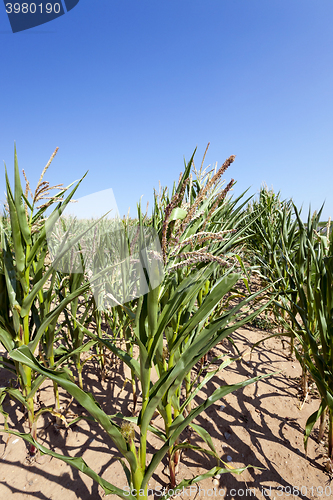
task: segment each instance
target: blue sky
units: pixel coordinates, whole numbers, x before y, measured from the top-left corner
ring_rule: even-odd
[[[256,194],[263,182],[308,211],[309,202],[314,210],[326,201],[323,217],[333,216],[332,184],[333,178],[333,57],[333,0],[81,0],[76,7],[63,16],[39,27],[13,34],[2,2],[0,6],[0,89],[0,158],[5,161],[12,180],[14,140],[16,142],[20,169],[24,168],[33,188],[54,149],[60,149],[46,177],[51,184],[62,183],[66,185],[90,171],[79,190],[77,198],[112,187],[121,216],[131,207],[131,216],[135,218],[137,201],[143,195],[143,207],[153,200],[153,187],[158,188],[158,181],[170,187],[197,146],[195,162],[199,167],[207,142],[211,143],[205,164],[220,165],[233,153],[237,158],[225,175],[226,183],[231,177],[238,181],[234,193],[239,194],[251,186],[250,193]],[[4,199],[4,168],[0,180],[0,199]]]

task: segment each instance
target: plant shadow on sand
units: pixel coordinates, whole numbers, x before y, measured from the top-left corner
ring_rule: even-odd
[[[230,394],[207,409],[195,422],[207,430],[221,459],[232,467],[252,466],[239,475],[223,473],[218,480],[207,479],[191,487],[190,491],[181,493],[179,497],[203,497],[216,487],[215,495],[236,499],[251,493],[252,498],[261,498],[265,495],[278,498],[299,489],[301,497],[309,500],[320,496],[321,487],[328,492],[331,487],[325,468],[325,447],[316,441],[316,431],[310,437],[307,458],[303,446],[303,431],[307,418],[318,406],[318,398],[310,396],[301,410],[298,395],[300,369],[296,361],[290,360],[279,339],[269,339],[253,352],[251,360],[245,353],[242,359],[231,364],[227,369],[220,371],[196,397],[194,405],[199,404],[219,386],[232,383],[266,373],[281,372]],[[84,500],[103,498],[102,489],[88,477],[60,461],[45,455],[29,462],[25,443],[14,436],[2,434],[0,449],[1,456],[0,497],[4,498],[9,495],[14,499],[34,498],[59,500],[65,495],[69,500],[79,498]],[[38,439],[40,443],[59,453],[83,457],[89,466],[105,478],[120,487],[126,487],[125,476],[121,464],[117,459],[119,455],[111,440],[100,428],[97,423],[83,419],[67,428],[55,426],[55,416],[45,412],[38,421]],[[107,378],[101,380],[97,359],[93,359],[87,362],[83,371],[84,389],[93,393],[96,400],[109,415],[119,411],[128,416],[132,414],[132,396],[129,375],[120,363],[110,363]],[[237,358],[236,345],[241,353],[249,352],[252,344],[265,336],[265,332],[249,328],[242,328],[233,334],[234,345],[227,341],[217,345],[209,355],[209,360],[224,353]],[[189,479],[216,466],[215,459],[194,450],[186,450],[182,453],[177,480],[179,484],[183,478]],[[8,422],[10,427],[27,433],[27,425],[20,407],[15,401],[5,403],[4,408],[9,414]],[[88,416],[83,408],[61,390],[61,405],[68,406],[67,418],[69,422],[77,416]],[[164,459],[149,482],[149,487],[156,491],[168,486],[168,478]],[[52,404],[52,383],[45,382],[38,394],[38,401],[41,407]],[[191,439],[191,444],[203,446],[201,438],[187,428],[182,435],[182,439]],[[147,459],[162,445],[157,437],[150,434]],[[159,428],[159,416],[153,422]],[[6,378],[6,373],[1,371],[1,378]]]

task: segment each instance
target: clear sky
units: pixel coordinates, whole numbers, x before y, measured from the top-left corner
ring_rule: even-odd
[[[153,188],[158,188],[158,181],[170,187],[197,146],[196,163],[199,167],[207,142],[211,143],[206,164],[221,164],[233,153],[237,158],[225,175],[225,180],[236,179],[235,193],[239,194],[251,185],[250,193],[257,193],[262,182],[280,192],[283,198],[292,197],[297,205],[317,209],[326,200],[323,217],[333,216],[332,184],[333,180],[333,0],[81,0],[76,7],[61,17],[39,27],[13,34],[2,1],[0,5],[0,159],[5,161],[12,180],[14,140],[17,145],[19,167],[25,170],[33,188],[55,147],[60,148],[46,178],[53,184],[68,184],[90,170],[79,191],[77,197],[112,188],[121,216],[131,207],[131,216],[136,217],[136,203],[143,194],[143,208],[153,200]],[[5,181],[3,168],[0,177],[0,199],[4,199]]]

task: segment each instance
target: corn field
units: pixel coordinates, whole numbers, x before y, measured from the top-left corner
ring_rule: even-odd
[[[218,168],[204,168],[205,155],[198,170],[192,156],[171,191],[162,187],[155,194],[151,217],[138,204],[136,219],[103,216],[99,219],[81,220],[66,216],[69,207],[85,177],[67,187],[50,185],[44,178],[57,151],[50,158],[33,193],[26,175],[23,189],[15,148],[14,159],[14,187],[10,185],[6,169],[6,202],[0,223],[0,341],[2,348],[0,369],[11,373],[11,385],[0,389],[0,409],[3,419],[2,435],[12,434],[25,440],[31,460],[39,454],[49,455],[68,464],[93,479],[106,493],[133,500],[148,497],[148,483],[162,461],[167,463],[170,489],[187,487],[207,478],[215,478],[223,474],[241,474],[251,463],[236,469],[221,459],[208,432],[197,420],[212,405],[227,395],[274,373],[247,378],[237,384],[220,386],[198,402],[198,393],[207,386],[216,374],[243,361],[242,354],[209,359],[208,354],[226,339],[233,343],[233,333],[240,327],[268,316],[274,319],[275,329],[270,335],[289,343],[288,355],[300,363],[302,370],[302,389],[306,401],[310,381],[314,383],[320,397],[319,407],[308,419],[304,432],[305,451],[314,426],[318,423],[321,440],[328,426],[327,471],[333,473],[333,248],[329,222],[320,221],[321,212],[309,213],[305,223],[291,200],[282,201],[279,194],[262,187],[258,198],[231,195],[235,180],[224,180],[236,158],[232,155]],[[99,433],[111,439],[118,452],[116,459],[120,461],[129,490],[122,489],[105,480],[81,458],[57,453],[39,443],[37,420],[45,413],[52,415],[54,426],[73,426],[80,418],[99,423]],[[127,414],[108,414],[84,384],[83,371],[87,371],[91,360],[96,361],[101,379],[105,377],[111,362],[126,366],[130,373]],[[211,457],[212,467],[203,474],[178,482],[177,475],[183,452],[192,449]],[[9,398],[24,409],[30,432],[23,433],[9,426],[5,406]],[[82,407],[83,415],[70,420],[60,404],[60,388]],[[45,381],[52,381],[54,401],[51,406],[39,407],[37,396]],[[151,432],[161,444],[148,459],[147,451]],[[189,429],[200,437],[205,446],[195,446],[187,434]],[[256,276],[260,285],[254,293],[249,286],[251,276]],[[155,424],[156,415],[160,417],[161,427]],[[163,500],[172,496],[166,491]],[[252,347],[260,349],[260,341]]]

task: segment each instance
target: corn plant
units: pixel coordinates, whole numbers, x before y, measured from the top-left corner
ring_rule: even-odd
[[[246,258],[259,268],[258,273],[263,283],[270,283],[279,303],[283,304],[285,308],[293,308],[293,304],[297,301],[297,291],[289,272],[289,261],[294,262],[298,259],[300,241],[297,217],[294,214],[291,200],[280,200],[280,194],[268,189],[264,185],[260,191],[258,199],[248,205],[247,212],[250,220],[256,218],[245,233],[251,236],[246,245]],[[290,357],[294,352],[293,344],[294,340],[293,331],[286,327],[285,311],[275,301],[270,308],[274,318],[274,322],[279,328],[279,332],[270,336],[283,336],[283,348],[286,337],[290,337]]]
[[[149,480],[164,456],[169,453],[170,460],[177,449],[193,446],[185,442],[176,443],[182,432],[191,423],[207,443],[211,444],[207,436],[191,422],[212,404],[231,392],[259,379],[258,377],[230,386],[221,386],[200,405],[187,414],[185,410],[189,402],[202,387],[201,382],[179,408],[177,415],[170,415],[170,403],[186,374],[202,357],[205,353],[246,321],[237,321],[237,311],[241,306],[218,318],[207,327],[200,328],[203,319],[220,299],[239,279],[239,275],[231,274],[222,279],[206,298],[202,306],[191,319],[173,339],[171,350],[168,356],[175,358],[179,346],[193,328],[197,328],[196,334],[185,351],[179,354],[177,363],[169,363],[154,385],[150,376],[153,365],[158,366],[159,353],[163,357],[163,352],[158,352],[161,346],[160,340],[166,326],[177,312],[196,295],[211,272],[210,266],[206,267],[180,284],[177,288],[159,317],[155,290],[151,290],[143,299],[134,319],[135,324],[134,329],[135,341],[139,348],[140,354],[138,359],[133,358],[106,339],[101,339],[96,335],[82,327],[88,336],[116,353],[135,373],[141,385],[142,395],[141,410],[138,417],[125,417],[119,414],[113,416],[107,415],[93,399],[76,385],[64,371],[47,369],[40,364],[25,345],[10,352],[12,359],[27,366],[52,380],[70,393],[104,429],[114,442],[123,457],[122,463],[128,479],[129,487],[137,492],[137,498],[146,498]],[[128,496],[128,491],[120,489],[105,481],[90,469],[81,458],[71,458],[56,454],[42,446],[32,436],[16,433],[31,443],[42,452],[61,459],[95,479],[103,488],[106,493],[115,493],[124,498],[135,498],[135,496]],[[148,431],[153,432],[162,439],[162,446],[153,456],[147,466],[147,443]],[[167,424],[165,434],[155,428],[152,421],[157,409],[165,419]],[[203,477],[211,477],[219,473],[230,472],[238,473],[245,469],[230,469],[223,465],[214,467]],[[203,478],[201,477],[182,481],[178,487],[184,487]],[[218,458],[214,449],[208,449],[205,453],[210,453]],[[122,425],[117,424],[117,418],[122,420]],[[224,367],[231,361],[225,360]],[[163,361],[168,364],[166,355]],[[137,438],[134,432],[138,429]]]
[[[79,386],[83,389],[82,369],[89,358],[82,362],[81,359],[82,350],[81,349],[84,343],[84,335],[80,327],[81,323],[86,324],[90,324],[91,318],[91,313],[93,306],[93,296],[88,289],[83,296],[84,311],[80,313],[80,307],[79,296],[70,302],[69,306],[70,310],[70,315],[65,307],[63,311],[65,318],[61,325],[61,331],[56,340],[61,343],[59,349],[64,354],[70,354],[70,358],[75,364],[77,373]],[[83,286],[85,282],[84,273],[71,273],[67,276],[63,276],[62,273],[57,273],[61,276],[61,280],[57,288],[57,294],[59,298],[59,302],[67,298],[68,295],[78,295],[74,293]],[[76,354],[72,354],[74,351]]]
[[[244,217],[240,211],[248,200],[235,210],[235,206],[241,197],[232,203],[225,198],[234,183],[233,179],[225,188],[221,190],[221,176],[235,159],[231,157],[217,170],[206,177],[201,168],[199,172],[194,169],[198,179],[193,180],[189,173],[189,168],[186,169],[170,201],[164,189],[158,204],[155,196],[155,210],[152,218],[154,226],[160,229],[160,234],[166,271],[170,276],[164,282],[160,295],[161,309],[165,306],[173,290],[200,265],[204,262],[215,262],[219,264],[189,303],[183,305],[181,311],[174,315],[165,329],[167,345],[163,348],[168,352],[172,351],[173,339],[195,313],[197,309],[201,310],[203,300],[214,287],[220,277],[226,275],[226,271],[234,262],[238,262],[230,250],[239,247],[245,239],[241,236],[247,227],[241,227]],[[166,368],[176,364],[181,354],[186,352],[198,334],[197,328],[192,328],[177,347],[176,351],[168,356],[168,363],[163,359],[162,350],[157,357],[159,375],[163,374]],[[164,415],[166,434],[174,419],[178,417],[182,380],[171,400],[166,395],[163,401],[166,408]],[[179,450],[176,443],[175,450],[169,450],[169,463],[171,486],[175,486],[175,473],[179,460]],[[194,385],[191,379],[191,370],[184,376],[186,396],[188,400],[186,411],[191,412],[191,395]],[[206,326],[216,318],[215,306],[199,328]],[[207,358],[207,352],[201,359],[201,369]],[[160,212],[162,207],[164,211],[163,218]],[[205,432],[200,428],[200,436]],[[182,199],[187,192],[186,200]],[[189,165],[194,164],[192,158]]]
[[[295,263],[289,262],[289,272],[298,292],[297,299],[292,308],[287,309],[292,321],[289,326],[298,342],[295,348],[295,353],[303,369],[308,371],[315,383],[321,398],[320,406],[307,420],[304,437],[304,445],[306,450],[309,436],[316,422],[320,419],[319,439],[323,438],[325,426],[325,412],[328,411],[329,423],[328,448],[328,471],[333,472],[333,367],[332,363],[333,307],[333,270],[332,239],[329,235],[329,225],[325,234],[318,234],[320,213],[313,216],[309,215],[307,224],[303,223],[295,206],[300,232],[300,259]]]
[[[77,325],[88,338],[114,353],[129,366],[133,375],[140,385],[142,395],[138,417],[126,417],[120,414],[107,415],[90,394],[83,391],[64,370],[55,365],[44,366],[26,344],[10,350],[10,359],[50,380],[62,387],[81,404],[111,438],[122,456],[121,460],[129,486],[135,493],[116,487],[99,476],[80,458],[73,458],[55,453],[40,445],[34,436],[7,430],[23,438],[42,452],[63,460],[94,479],[102,486],[106,494],[115,493],[123,498],[147,498],[148,482],[163,458],[168,454],[171,486],[176,484],[176,467],[180,449],[193,448],[213,455],[218,464],[205,474],[192,479],[182,481],[178,486],[183,487],[219,473],[231,472],[240,473],[245,469],[234,469],[224,464],[218,456],[207,433],[192,421],[205,410],[227,394],[262,378],[258,377],[232,385],[219,387],[198,406],[192,409],[190,403],[214,374],[210,373],[200,382],[189,378],[192,369],[211,349],[262,310],[264,306],[247,318],[241,317],[241,309],[259,296],[260,292],[251,295],[231,310],[216,312],[223,296],[232,290],[241,277],[234,265],[239,260],[223,254],[242,240],[242,229],[236,237],[232,230],[213,236],[206,228],[208,221],[213,220],[213,229],[219,227],[217,214],[221,212],[222,203],[229,190],[207,196],[235,157],[231,157],[211,179],[194,193],[189,183],[189,173],[193,159],[189,162],[171,199],[164,208],[163,219],[156,212],[149,223],[158,230],[162,249],[162,259],[154,252],[147,250],[145,228],[139,211],[139,224],[135,228],[138,261],[144,270],[139,279],[148,283],[147,293],[140,295],[137,300],[126,305],[116,300],[112,282],[110,292],[117,305],[128,317],[127,326],[132,334],[132,343],[138,347],[139,355],[136,359],[131,351],[121,349],[112,338],[92,332],[77,321]],[[190,424],[209,446],[206,450],[181,440],[182,433]],[[147,447],[148,431],[154,432],[161,440],[161,445],[147,464]],[[157,410],[164,420],[164,432],[156,429],[153,420]],[[59,307],[70,303],[70,299],[86,289],[82,287],[61,301]],[[156,383],[151,382],[151,374],[154,367],[160,377]],[[188,206],[181,206],[183,197],[188,184]],[[185,400],[181,398],[181,387],[185,379],[187,389]],[[160,269],[164,265],[164,281],[159,281]],[[233,360],[226,358],[219,369],[227,366]],[[132,278],[125,283],[132,289]],[[125,260],[121,265],[121,269],[127,269]],[[107,278],[102,286],[109,287]],[[109,266],[102,274],[106,277]],[[215,283],[209,284],[213,275]],[[223,221],[227,226],[231,221]],[[226,234],[227,242],[222,241]],[[203,251],[197,246],[201,243]]]
[[[0,305],[0,340],[9,356],[13,349],[24,346],[32,353],[37,353],[40,362],[51,368],[58,366],[67,359],[67,354],[55,361],[55,336],[57,332],[57,321],[61,312],[70,302],[89,288],[89,283],[70,294],[59,303],[55,303],[55,288],[58,277],[54,267],[47,265],[48,251],[46,240],[46,231],[51,229],[70,201],[82,180],[82,178],[64,200],[63,196],[72,185],[66,188],[59,186],[50,187],[43,178],[57,151],[53,153],[40,178],[34,194],[32,194],[27,179],[25,194],[22,189],[15,146],[14,158],[15,188],[12,192],[6,169],[7,203],[7,211],[5,215],[7,222],[7,229],[1,223],[1,259],[2,265],[0,277],[1,282]],[[1,365],[16,375],[20,389],[8,388],[1,388],[2,399],[5,393],[16,399],[26,408],[31,435],[36,437],[36,424],[40,411],[35,416],[34,400],[36,392],[45,378],[37,375],[32,368],[3,356],[0,361]],[[58,386],[54,382],[55,406],[55,412],[59,416],[59,403]],[[56,208],[46,220],[44,217],[45,211],[56,203]],[[63,241],[63,253],[59,255],[59,259],[70,250]],[[60,191],[52,197],[48,196],[51,190],[56,188]],[[35,449],[32,445],[30,452],[34,453]],[[41,207],[35,206],[43,200]],[[30,192],[32,201],[27,198]]]

